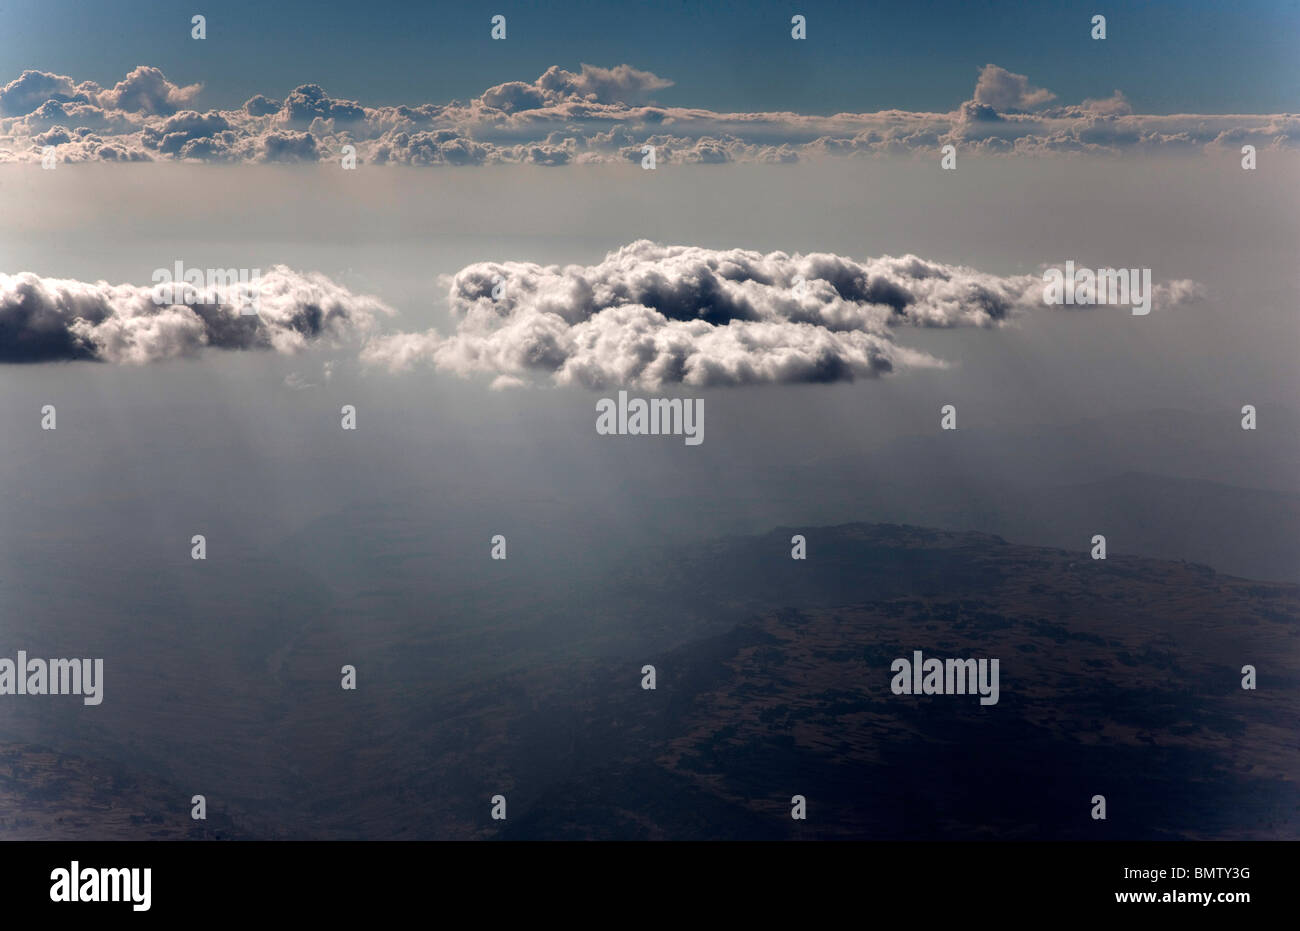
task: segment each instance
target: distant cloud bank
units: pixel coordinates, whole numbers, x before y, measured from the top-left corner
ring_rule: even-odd
[[[1106,99],[1059,106],[1053,93],[992,63],[981,68],[971,98],[949,113],[888,111],[817,116],[783,112],[721,113],[705,109],[655,106],[653,96],[674,82],[624,64],[609,69],[583,64],[576,73],[554,65],[532,82],[512,81],[489,88],[472,100],[404,106],[371,106],[331,96],[316,83],[298,86],[281,99],[257,94],[236,110],[195,110],[200,85],[177,86],[155,67],[139,66],[111,88],[29,69],[0,88],[0,162],[37,161],[49,145],[62,162],[177,160],[248,163],[338,160],[345,145],[355,146],[358,164],[453,165],[524,163],[543,165],[640,161],[644,144],[655,145],[657,163],[795,162],[825,156],[865,156],[933,152],[950,143],[964,153],[1029,155],[1120,152],[1295,147],[1300,139],[1300,115],[1137,115],[1119,90]]]

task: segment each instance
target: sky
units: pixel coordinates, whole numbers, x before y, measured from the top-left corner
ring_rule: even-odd
[[[961,103],[979,68],[990,62],[1033,78],[1072,102],[1124,90],[1140,113],[1275,113],[1300,111],[1300,9],[1295,2],[1166,2],[999,4],[985,2],[779,3],[592,2],[412,4],[391,0],[264,3],[254,1],[187,4],[133,0],[111,4],[86,4],[65,0],[7,0],[0,8],[0,80],[34,68],[110,85],[140,63],[154,65],[179,84],[204,83],[201,107],[233,108],[258,92],[278,97],[304,83],[320,83],[334,96],[388,105],[467,99],[504,80],[531,80],[553,64],[574,70],[583,62],[604,67],[625,63],[675,81],[660,102],[725,111],[776,110],[823,114],[883,110],[949,111]],[[798,12],[808,17],[808,41],[790,42],[790,17]],[[206,15],[209,37],[202,43],[189,39],[191,15]],[[507,41],[489,40],[490,18],[507,15]],[[1097,12],[1107,16],[1107,40],[1090,39],[1091,19]]]

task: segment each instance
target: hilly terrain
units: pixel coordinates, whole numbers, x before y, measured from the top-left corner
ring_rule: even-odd
[[[160,620],[203,596],[156,581],[132,623],[154,631],[147,651],[115,651],[113,643],[140,643],[129,629],[96,628],[108,647],[107,701],[89,717],[79,705],[9,704],[0,722],[2,837],[541,838],[813,838],[970,839],[1293,838],[1299,837],[1300,587],[1223,575],[1196,563],[1018,545],[994,535],[889,524],[844,524],[619,554],[603,572],[536,573],[442,580],[444,599],[412,599],[417,558],[390,561],[389,579],[372,573],[297,583],[315,594],[302,604],[264,594],[301,569],[252,559],[209,580],[226,619],[224,630]],[[1000,659],[1000,699],[985,707],[972,695],[894,695],[889,664],[916,651],[930,657]],[[197,791],[209,798],[210,823],[196,831],[187,804]],[[356,691],[339,689],[339,668],[346,661],[359,670]],[[359,548],[379,547],[391,531],[361,530]],[[807,538],[807,560],[789,557],[794,532]],[[490,798],[507,796],[508,819],[492,820]],[[807,820],[790,819],[793,795],[807,798]],[[1107,820],[1089,817],[1096,794],[1107,798]],[[1257,668],[1258,689],[1240,688],[1246,664]],[[656,668],[656,689],[641,688],[644,665]]]

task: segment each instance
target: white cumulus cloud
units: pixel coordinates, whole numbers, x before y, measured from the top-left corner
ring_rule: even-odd
[[[196,355],[207,349],[242,350],[264,349],[291,355],[317,343],[338,343],[368,334],[378,318],[394,312],[375,297],[356,295],[318,273],[301,273],[276,264],[256,281],[258,315],[243,315],[235,287],[190,288],[193,301],[186,303],[180,287],[174,294],[159,288],[167,303],[155,303],[155,286],[47,278],[30,273],[0,274],[0,363],[27,363],[76,360],[139,364]]]
[[[943,365],[940,360],[896,344],[893,333],[899,327],[997,327],[1042,302],[1042,278],[1035,275],[1000,276],[907,255],[859,261],[828,253],[794,254],[662,245],[642,239],[610,253],[596,266],[548,266],[511,261],[472,264],[448,279],[449,305],[458,322],[455,332],[444,337],[435,331],[378,336],[363,349],[363,361],[398,371],[423,363],[459,375],[490,374],[498,387],[531,384],[658,387],[665,384],[712,385],[852,381],[910,367]]]

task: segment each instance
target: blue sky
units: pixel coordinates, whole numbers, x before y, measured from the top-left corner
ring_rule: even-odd
[[[177,83],[203,82],[202,107],[232,107],[257,92],[278,96],[305,82],[321,83],[331,94],[375,105],[466,99],[505,80],[532,80],[548,66],[632,64],[677,82],[657,95],[658,102],[720,110],[869,111],[885,108],[948,111],[969,97],[979,67],[989,61],[1024,75],[1068,103],[1122,89],[1139,113],[1300,112],[1300,2],[1060,2],[1018,5],[952,0],[875,3],[790,0],[742,3],[620,2],[403,3],[386,0],[265,3],[261,0],[138,0],[92,4],[70,0],[0,0],[0,82],[31,67],[110,85],[137,64],[155,64]],[[503,43],[488,39],[489,17],[498,12],[508,16],[509,38]],[[809,17],[808,42],[790,41],[789,19],[796,11]],[[1089,39],[1089,19],[1098,11],[1108,17],[1108,39],[1102,42]],[[193,13],[208,17],[208,40],[199,43],[188,38]]]

